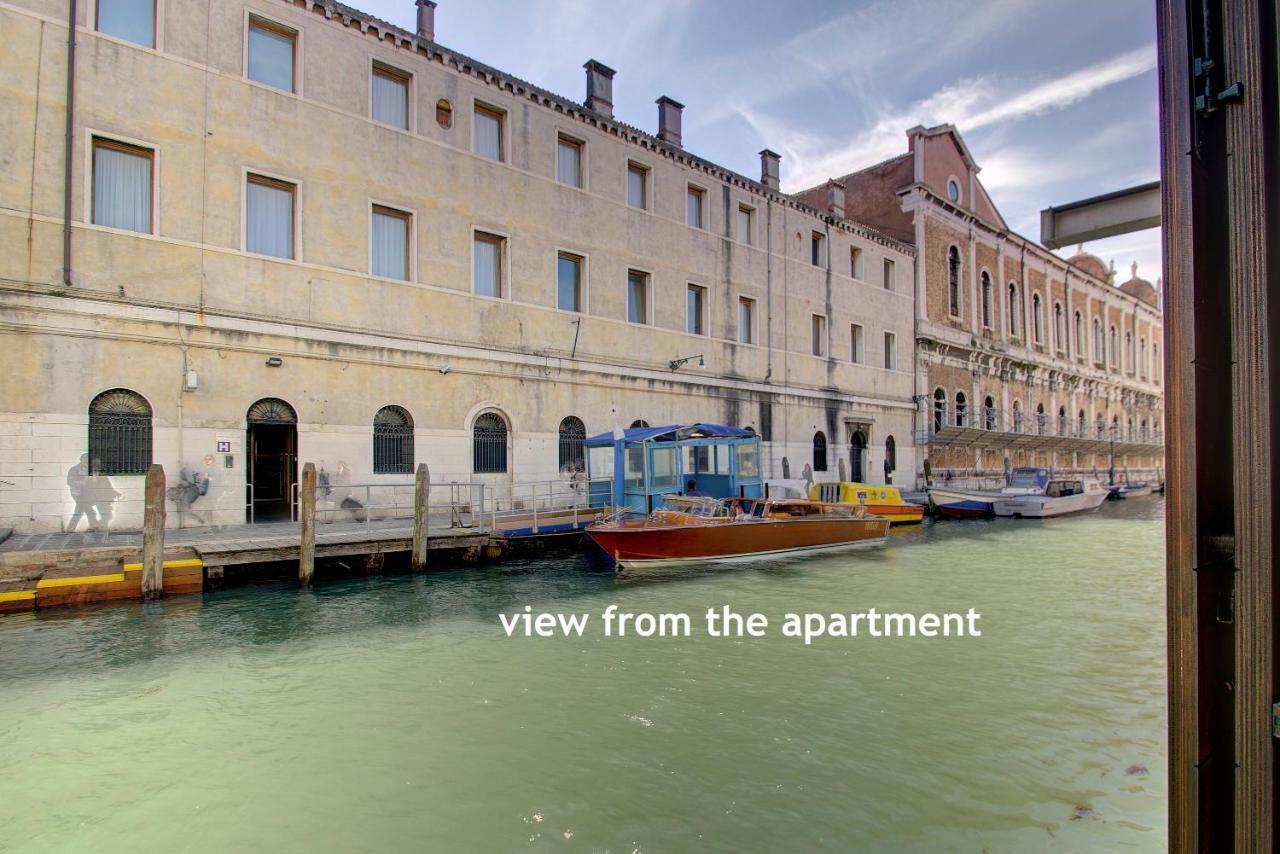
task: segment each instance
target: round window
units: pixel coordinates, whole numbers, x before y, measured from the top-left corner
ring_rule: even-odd
[[[947,190],[949,199],[953,202],[958,202],[960,197],[960,189],[958,183],[955,179],[948,180]]]
[[[448,100],[442,98],[437,102],[436,109],[436,121],[442,128],[447,129],[451,127],[453,118],[452,107]]]

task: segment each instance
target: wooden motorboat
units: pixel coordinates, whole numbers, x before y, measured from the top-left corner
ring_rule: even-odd
[[[667,506],[641,518],[616,517],[592,524],[585,532],[623,568],[693,565],[842,548],[881,543],[887,538],[889,520],[868,513],[864,507],[795,499],[734,498],[728,499],[678,499],[668,496]]]
[[[1007,485],[1000,490],[974,490],[931,485],[927,490],[931,501],[943,516],[962,518],[969,517],[986,517],[994,514],[994,503],[998,500],[1017,497],[1043,494],[1049,481],[1049,470],[1044,468],[1020,467],[1011,471]]]
[[[897,488],[887,485],[879,485],[851,482],[828,482],[815,484],[810,488],[809,498],[817,501],[865,506],[870,513],[888,518],[892,525],[918,523],[923,519],[924,507],[904,500]]]
[[[997,516],[1043,518],[1096,510],[1108,497],[1109,491],[1094,479],[1057,479],[1049,482],[1043,495],[1027,495],[994,501],[994,511]]]

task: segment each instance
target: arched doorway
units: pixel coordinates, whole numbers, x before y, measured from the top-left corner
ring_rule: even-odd
[[[850,439],[850,477],[853,482],[865,482],[866,466],[866,451],[867,445],[865,436],[861,430],[855,430]]]
[[[293,499],[297,476],[296,456],[297,438],[297,416],[293,408],[282,399],[266,398],[255,402],[247,412],[246,466],[248,521],[254,522],[287,521],[293,519]]]

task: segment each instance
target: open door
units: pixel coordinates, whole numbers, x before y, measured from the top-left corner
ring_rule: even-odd
[[[297,422],[296,414],[290,405],[279,399],[268,398],[260,400],[251,406],[247,415],[247,438],[246,445],[248,522],[292,521],[294,514],[293,500],[297,476],[296,468]]]

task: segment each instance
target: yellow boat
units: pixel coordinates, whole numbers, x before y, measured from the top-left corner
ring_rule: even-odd
[[[809,499],[830,503],[865,505],[872,514],[888,518],[892,524],[903,524],[918,523],[922,521],[924,510],[923,506],[905,501],[898,489],[892,486],[849,482],[827,482],[811,485]]]

